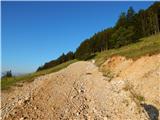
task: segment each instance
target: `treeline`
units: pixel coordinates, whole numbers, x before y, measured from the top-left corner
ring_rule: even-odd
[[[129,8],[127,12],[128,13],[122,12],[116,24],[113,28],[108,28],[102,31],[97,33],[90,38],[85,40],[81,44],[77,49],[75,53],[75,57],[79,59],[85,59],[90,55],[96,52],[98,52],[110,49],[117,48],[124,46],[131,43],[137,42],[139,38],[146,37],[144,36],[149,36],[153,34],[155,34],[159,32],[160,24],[160,3],[158,2],[155,3],[150,7],[146,10],[140,10],[137,14],[132,7]]]
[[[69,58],[71,59],[66,59],[68,55],[69,54],[63,55],[65,54],[62,55],[57,59],[44,64],[44,65],[38,68],[38,72],[40,70],[49,68],[57,65],[72,59],[77,59],[84,60],[88,58],[95,53],[98,52],[115,48],[119,48],[128,44],[137,42],[139,38],[140,38],[156,34],[160,31],[160,2],[155,2],[154,4],[150,6],[147,10],[143,10],[143,9],[136,13],[132,7],[130,7],[126,13],[124,12],[122,12],[115,26],[111,28],[108,28],[99,32],[94,34],[91,38],[84,40],[76,50],[75,53],[71,52],[68,53],[71,53],[73,57]]]
[[[69,52],[66,54],[63,53],[60,57],[55,60],[53,60],[44,64],[44,65],[39,67],[37,70],[38,71],[50,68],[65,62],[71,60],[73,60],[75,58],[74,53],[70,51],[71,52]]]
[[[13,77],[12,72],[11,70],[4,72],[1,77],[1,79],[6,78]]]

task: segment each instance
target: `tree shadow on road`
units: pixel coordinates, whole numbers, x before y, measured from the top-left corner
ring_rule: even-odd
[[[158,110],[155,106],[147,104],[141,104],[142,108],[143,106],[148,115],[150,119],[151,120],[158,120],[159,115],[159,111]]]

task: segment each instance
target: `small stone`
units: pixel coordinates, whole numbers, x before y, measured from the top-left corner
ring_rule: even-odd
[[[81,93],[84,93],[84,90],[82,88]]]
[[[104,117],[103,120],[108,120],[108,118],[106,117]]]
[[[18,105],[21,105],[23,102],[23,100],[19,100],[18,103]]]
[[[79,114],[79,112],[77,112],[76,115],[77,117]]]
[[[20,120],[24,120],[23,116],[22,118],[18,119]]]

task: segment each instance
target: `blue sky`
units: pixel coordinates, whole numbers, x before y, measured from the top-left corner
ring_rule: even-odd
[[[2,56],[2,71],[11,70],[14,72],[22,73],[26,73],[35,71],[38,67],[46,62],[56,58],[64,52],[65,53],[69,51],[75,51],[76,49],[83,40],[92,36],[96,32],[108,27],[114,26],[119,16],[122,11],[126,11],[131,6],[137,11],[140,9],[145,9],[150,6],[154,2],[27,2],[21,1],[23,2],[2,2]]]

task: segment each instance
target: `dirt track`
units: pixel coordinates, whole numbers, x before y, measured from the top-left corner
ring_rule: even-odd
[[[5,120],[22,120],[26,119],[31,120],[90,120],[148,120],[149,116],[142,106],[140,104],[134,97],[131,91],[126,89],[126,82],[122,79],[114,79],[108,82],[108,78],[103,76],[102,74],[94,64],[90,62],[77,62],[58,72],[37,78],[33,82],[29,83],[24,83],[22,87],[18,87],[11,91],[2,91],[2,118]],[[155,120],[158,119],[156,115]]]

